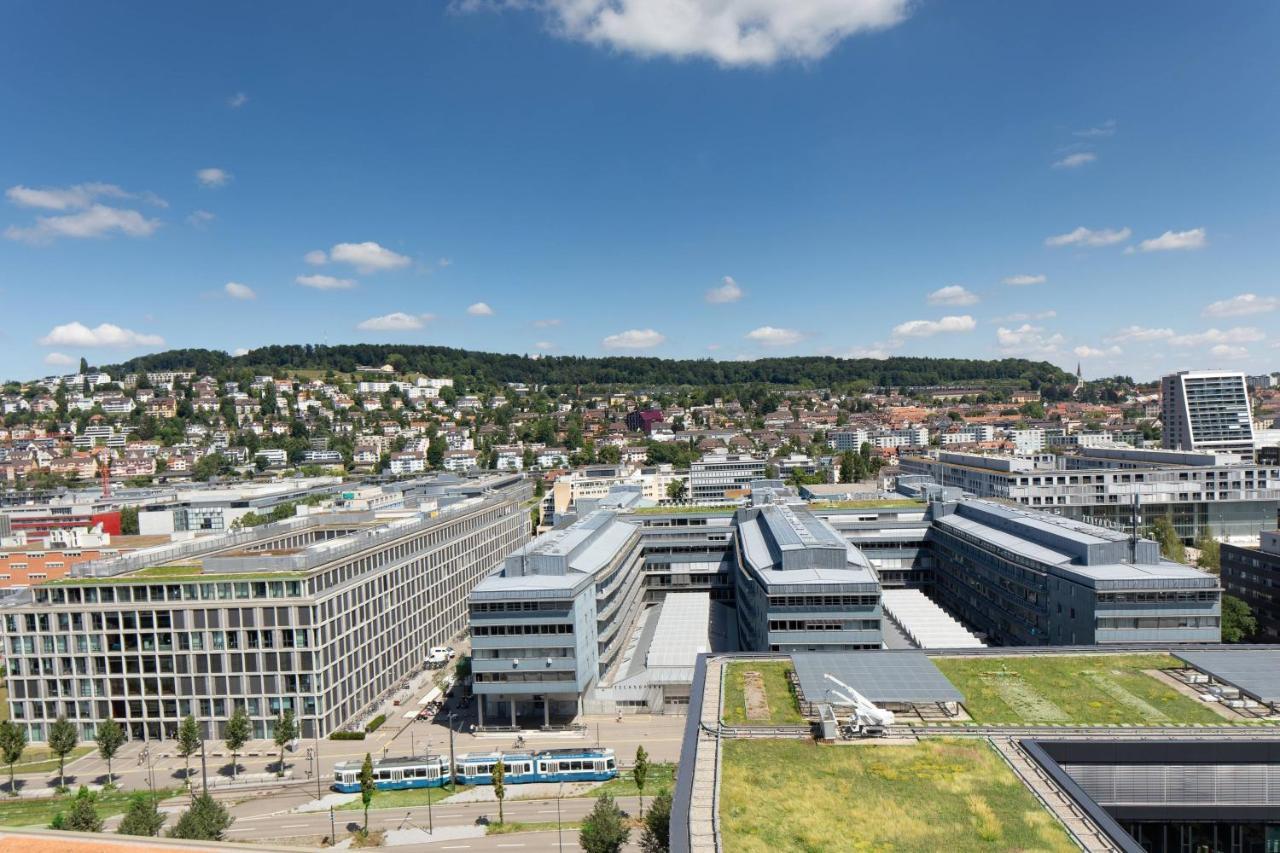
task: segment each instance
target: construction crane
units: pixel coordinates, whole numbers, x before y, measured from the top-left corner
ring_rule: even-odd
[[[102,498],[108,498],[111,496],[110,487],[110,479],[111,457],[109,451],[105,450],[98,454],[96,458],[98,473],[102,483]]]
[[[845,730],[849,736],[871,737],[876,736],[884,736],[888,727],[894,724],[895,717],[893,712],[877,706],[850,686],[829,673],[824,673],[824,678],[838,686],[839,690],[831,688],[827,691],[854,709]]]

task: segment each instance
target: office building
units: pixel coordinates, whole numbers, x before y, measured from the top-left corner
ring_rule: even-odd
[[[1221,567],[1221,578],[1225,593],[1240,599],[1249,606],[1257,622],[1257,632],[1253,642],[1280,643],[1280,532],[1266,531],[1261,534],[1259,547],[1244,547],[1227,544],[1220,545]]]
[[[409,511],[316,513],[233,533],[187,540],[73,568],[72,576],[13,595],[0,604],[0,619],[9,673],[9,710],[33,742],[45,740],[49,724],[62,714],[75,723],[82,739],[92,738],[97,724],[109,716],[119,721],[132,739],[172,738],[185,714],[194,714],[208,739],[219,739],[234,707],[246,708],[256,738],[270,737],[276,717],[287,708],[296,712],[303,738],[321,737],[347,726],[362,725],[383,693],[422,666],[429,648],[443,644],[466,628],[467,595],[483,576],[527,539],[527,514],[521,506],[533,493],[528,481],[496,479],[478,494],[458,493],[430,514]]]
[[[1161,385],[1162,446],[1169,449],[1223,451],[1253,458],[1254,442],[1249,391],[1244,373],[1228,371],[1183,371],[1162,377]]]
[[[738,500],[745,496],[751,482],[764,478],[766,459],[745,454],[713,453],[705,455],[690,465],[690,497],[694,503],[714,503]]]

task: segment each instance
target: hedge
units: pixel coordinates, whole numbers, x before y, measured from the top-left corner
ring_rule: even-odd
[[[329,737],[329,739],[336,740],[361,740],[365,739],[365,732],[353,731],[335,731]]]
[[[386,720],[386,715],[380,714],[368,723],[365,727],[365,733],[374,733]]]

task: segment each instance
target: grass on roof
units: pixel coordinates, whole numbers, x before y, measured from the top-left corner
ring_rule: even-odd
[[[808,740],[724,740],[719,815],[724,849],[740,853],[772,853],[783,850],[902,851],[1073,851],[1077,849],[1055,819],[1039,804],[985,740],[936,739],[903,745],[861,743],[847,746],[822,745]]]
[[[827,501],[821,500],[810,502],[809,507],[813,509],[864,509],[917,508],[924,509],[925,502],[907,498],[887,498],[885,499],[836,500]]]
[[[138,573],[149,571],[145,569],[138,571],[109,577],[85,578],[69,577],[46,582],[45,586],[91,586],[136,583],[134,584],[153,583],[160,581],[183,581],[198,580],[202,582],[231,582],[285,580],[295,580],[307,577],[310,572],[298,570],[264,571],[260,572],[227,572],[217,573],[195,570],[190,570],[182,574],[147,575]]]
[[[201,566],[195,565],[160,565],[140,569],[130,573],[130,577],[137,578],[155,578],[188,576],[201,574],[203,570]]]
[[[726,667],[722,700],[722,719],[725,725],[732,726],[755,725],[759,726],[782,725],[805,725],[807,721],[800,713],[797,699],[788,677],[794,669],[790,661],[746,661],[730,663]],[[759,673],[764,697],[767,704],[767,716],[748,716],[747,680],[749,671]]]
[[[1184,723],[1223,724],[1229,722],[1196,699],[1185,696],[1147,672],[1180,666],[1172,656],[1165,654],[1134,654],[1130,655],[1058,655],[994,657],[936,657],[931,660],[965,697],[964,706],[978,723],[1016,724],[1030,723],[1162,725]]]
[[[676,515],[697,514],[731,514],[739,508],[735,505],[667,505],[635,508],[630,511],[635,514],[648,515],[661,515],[672,514]]]

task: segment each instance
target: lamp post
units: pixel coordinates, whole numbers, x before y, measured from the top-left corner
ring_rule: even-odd
[[[205,741],[202,734],[200,742],[201,756],[202,787],[204,796],[208,795],[207,765],[205,747]]]
[[[455,764],[454,743],[454,723],[455,713],[451,711],[448,716],[450,753],[449,778],[451,792],[456,792]]]
[[[331,831],[331,844],[336,844],[336,829],[334,811],[334,807],[330,805]]]
[[[561,852],[563,851],[563,842],[561,818],[561,800],[563,785],[563,781],[561,780],[558,787],[556,800],[558,845]]]
[[[315,765],[315,769],[317,788],[317,799],[322,799],[320,773],[321,769],[320,764],[320,742],[318,734],[319,728],[319,719],[314,720],[314,738],[315,742],[314,747]]]

